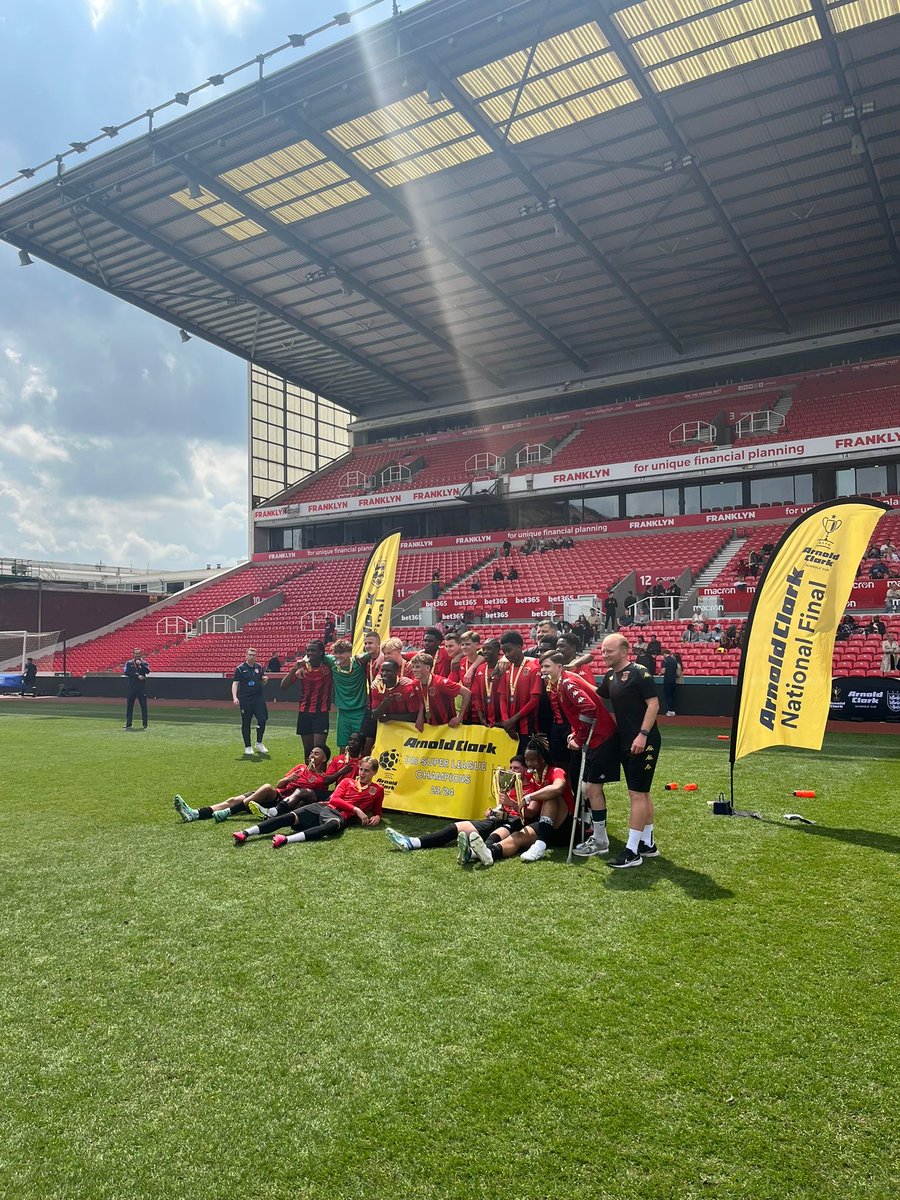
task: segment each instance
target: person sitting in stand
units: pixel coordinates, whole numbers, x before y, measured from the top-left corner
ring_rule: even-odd
[[[512,565],[509,570],[507,577],[508,581],[517,581],[519,577],[518,571],[514,565]]]
[[[647,644],[647,652],[652,655],[657,656],[662,653],[662,646],[657,636],[653,635],[649,640]]]
[[[882,560],[876,560],[872,565],[870,572],[870,578],[873,580],[883,580],[888,578],[890,574],[888,565]]]
[[[268,818],[247,829],[238,831],[232,835],[235,846],[241,846],[251,839],[276,834],[272,839],[273,850],[290,844],[320,840],[339,836],[350,823],[358,823],[364,827],[374,827],[380,823],[384,794],[383,788],[373,782],[378,768],[377,760],[371,757],[364,757],[360,760],[357,777],[343,779],[327,800],[308,803],[292,811]],[[283,828],[291,828],[295,832],[286,835],[275,832]]]
[[[267,674],[277,674],[281,673],[282,667],[281,661],[277,655],[273,654],[266,665],[265,670]]]
[[[885,613],[893,613],[900,612],[900,584],[896,583],[890,583],[887,588],[885,596]]]
[[[539,815],[540,804],[527,804],[520,813],[514,789],[501,798],[497,807],[487,809],[483,818],[475,821],[461,820],[450,824],[434,832],[417,837],[405,835],[393,827],[387,827],[385,833],[392,845],[403,852],[407,852],[444,847],[455,842],[457,846],[457,863],[462,866],[473,861],[475,856],[469,841],[470,834],[476,833],[483,839],[500,839],[523,829],[525,822],[533,820]],[[522,778],[523,798],[536,789],[526,770],[525,758],[521,755],[514,755],[510,761],[509,771]]]
[[[504,574],[498,564],[493,571],[492,578],[494,582],[499,582],[504,580]]]
[[[761,554],[755,549],[750,551],[748,566],[749,575],[755,579],[758,575],[763,560]]]
[[[724,632],[721,645],[726,651],[738,648],[738,633],[736,623],[731,623]]]
[[[877,616],[873,616],[871,620],[865,627],[864,632],[867,635],[877,635],[879,638],[884,636],[886,629],[885,623]]]
[[[470,586],[472,593],[478,593],[482,590],[482,586],[480,582],[476,578],[472,582]]]

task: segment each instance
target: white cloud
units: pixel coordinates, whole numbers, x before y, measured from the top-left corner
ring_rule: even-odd
[[[4,354],[8,361],[17,366],[22,364],[22,353],[12,347],[8,346],[4,348]]]
[[[15,427],[7,427],[0,425],[0,441],[3,445],[5,453],[11,454],[32,462],[41,462],[54,461],[69,462],[70,454],[61,440],[53,435],[42,432],[27,424],[22,424]]]
[[[88,9],[90,22],[93,29],[96,31],[109,14],[114,6],[115,0],[88,0]]]

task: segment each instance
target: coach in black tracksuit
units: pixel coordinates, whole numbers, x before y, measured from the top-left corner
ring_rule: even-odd
[[[268,753],[264,745],[263,740],[268,714],[264,693],[264,685],[269,680],[257,660],[256,649],[247,648],[245,659],[234,671],[232,685],[232,698],[235,705],[240,706],[242,731],[245,756],[252,757],[253,753],[251,746],[251,724],[254,716],[257,724],[257,735],[256,750],[261,753]]]
[[[150,672],[149,663],[141,657],[141,650],[137,647],[133,653],[133,658],[125,665],[124,674],[128,683],[128,691],[126,709],[126,720],[125,729],[129,731],[132,727],[134,705],[136,699],[140,706],[142,718],[142,728],[146,730],[148,722],[148,711],[146,693],[146,678]]]

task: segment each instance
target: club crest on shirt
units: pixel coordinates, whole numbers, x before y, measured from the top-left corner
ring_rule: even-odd
[[[630,669],[626,669],[621,676],[621,681],[626,682],[630,677],[631,673]]]

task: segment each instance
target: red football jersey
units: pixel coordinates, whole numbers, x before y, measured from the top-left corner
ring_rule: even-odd
[[[356,779],[345,778],[338,784],[327,803],[346,820],[352,817],[354,808],[358,808],[369,817],[381,815],[384,796],[384,789],[373,781],[363,788]]]
[[[543,685],[539,662],[535,659],[524,658],[518,666],[509,665],[496,685],[499,691],[501,718],[504,722],[510,719],[516,712],[520,714],[516,729],[520,735],[531,734],[537,731],[537,712]]]
[[[426,722],[431,725],[445,725],[457,715],[455,701],[460,694],[462,685],[458,682],[447,679],[436,674],[432,674],[426,687],[417,682],[418,700],[423,704]]]
[[[559,767],[547,767],[542,774],[532,771],[526,772],[533,786],[531,790],[535,791],[563,779],[565,784],[563,798],[570,813],[574,812],[575,803],[573,794],[566,771]]]

